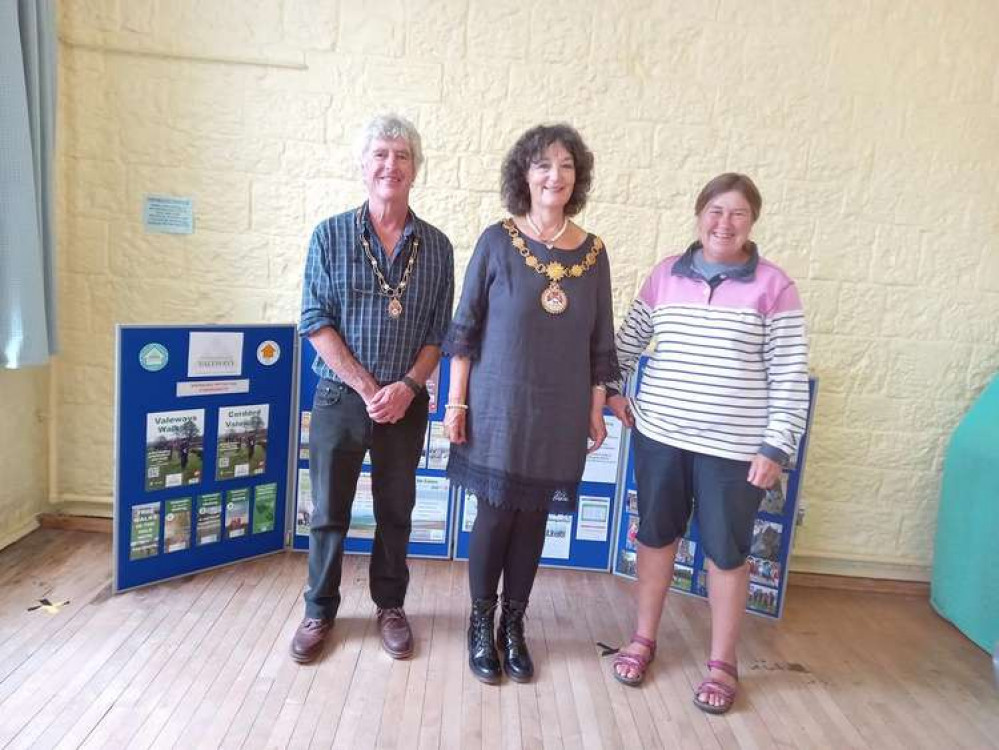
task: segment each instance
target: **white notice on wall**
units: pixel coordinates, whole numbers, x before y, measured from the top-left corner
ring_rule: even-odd
[[[572,515],[552,514],[548,518],[545,536],[545,541],[542,553],[542,558],[557,559],[568,559],[570,555],[571,539]]]
[[[610,501],[606,498],[580,495],[578,505],[576,538],[580,540],[603,542],[607,540],[610,512]]]
[[[146,233],[185,234],[192,234],[194,230],[193,209],[193,200],[188,197],[176,197],[157,195],[146,195],[144,199],[143,220]]]
[[[593,453],[587,456],[582,481],[587,482],[595,482],[612,484],[617,482],[620,456],[621,452],[622,428],[621,422],[615,418],[604,415],[604,419],[607,430],[607,435],[601,447]]]

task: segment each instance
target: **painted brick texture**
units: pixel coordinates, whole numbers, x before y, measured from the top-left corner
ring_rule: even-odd
[[[50,366],[13,371],[0,370],[0,392],[3,406],[0,412],[0,475],[4,479],[0,487],[0,547],[33,528],[34,515],[46,509],[49,491],[48,479],[48,444],[49,410],[48,401]]]
[[[111,491],[112,328],[115,323],[293,321],[297,317],[301,268],[309,232],[317,220],[363,199],[352,143],[359,125],[375,111],[397,110],[417,122],[428,157],[412,199],[416,211],[452,236],[460,274],[481,227],[503,216],[497,195],[499,160],[518,133],[539,121],[565,119],[583,131],[596,155],[595,193],[580,223],[604,237],[610,252],[619,320],[651,265],[685,246],[693,236],[692,201],[703,182],[723,170],[746,171],[758,181],[766,203],[755,236],[765,254],[796,276],[806,303],[821,394],[804,491],[809,511],[795,548],[802,554],[919,566],[928,563],[943,452],[950,429],[999,366],[999,163],[999,54],[991,35],[999,25],[999,7],[991,0],[948,3],[943,0],[745,3],[728,0],[654,2],[431,0],[353,2],[66,0],[61,4],[60,276],[63,354],[58,363],[55,495],[63,498],[108,499]],[[197,232],[188,238],[144,235],[139,207],[146,191],[194,197]]]

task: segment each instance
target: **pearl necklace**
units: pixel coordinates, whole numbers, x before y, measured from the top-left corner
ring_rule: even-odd
[[[532,219],[529,212],[525,214],[525,219],[529,226],[540,242],[545,245],[547,249],[551,250],[560,237],[564,234],[568,227],[569,220],[566,216],[561,227],[549,240],[542,239],[542,232],[537,226]]]

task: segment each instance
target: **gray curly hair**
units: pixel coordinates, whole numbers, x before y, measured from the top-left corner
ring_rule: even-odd
[[[358,153],[359,161],[362,165],[369,152],[372,142],[378,139],[403,139],[409,144],[412,155],[414,168],[418,172],[424,160],[421,137],[415,126],[408,119],[393,113],[388,113],[375,116],[365,125],[360,134],[358,141]]]

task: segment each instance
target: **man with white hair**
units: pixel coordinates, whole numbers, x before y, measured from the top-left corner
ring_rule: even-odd
[[[409,207],[409,194],[422,160],[421,138],[413,125],[401,116],[376,116],[363,130],[360,146],[361,167],[368,199],[359,207],[320,222],[312,236],[305,265],[300,335],[307,336],[318,353],[312,367],[320,379],[312,407],[309,453],[313,503],[304,619],[292,639],[291,657],[299,663],[311,662],[320,654],[339,607],[344,538],[350,525],[352,505],[365,454],[370,451],[372,496],[376,528],[370,564],[370,592],[375,603],[383,648],[394,658],[407,658],[413,654],[413,637],[403,608],[409,577],[406,557],[415,497],[415,477],[427,426],[428,398],[424,385],[439,361],[441,343],[450,322],[454,285],[452,244],[442,232],[417,217]]]

